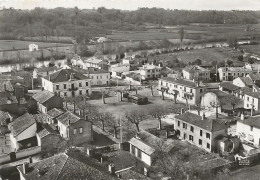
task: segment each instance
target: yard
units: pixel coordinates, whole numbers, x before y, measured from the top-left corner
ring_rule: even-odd
[[[57,47],[63,46],[67,46],[71,44],[54,43],[40,42],[27,41],[11,40],[0,40],[0,50],[20,50],[29,49],[29,44],[35,43],[36,44],[40,47],[39,48],[55,47],[59,46]]]

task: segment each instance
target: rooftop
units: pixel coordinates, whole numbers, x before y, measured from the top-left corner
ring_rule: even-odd
[[[14,136],[15,137],[24,131],[31,126],[36,123],[36,121],[33,116],[32,114],[27,113],[19,117],[13,121],[12,120],[10,128],[11,132]]]
[[[197,65],[192,65],[194,66],[189,66],[183,69],[185,71],[190,73],[194,73],[199,71],[202,72],[210,72],[210,70],[204,68]]]
[[[41,124],[48,123],[49,117],[48,118],[47,114],[43,113],[38,113],[40,114],[33,114],[34,117],[36,121],[37,122]]]
[[[151,64],[145,64],[147,65],[143,65],[140,69],[150,69],[148,70],[155,69],[162,69],[162,67]]]
[[[260,74],[258,73],[254,73],[256,74],[249,74],[248,77],[253,81],[259,81],[260,79]]]
[[[58,132],[53,129],[53,127],[52,127],[48,124],[43,124],[42,127],[43,129],[36,133],[38,134],[40,138],[42,138],[50,134],[60,134]]]
[[[222,123],[218,123],[216,120],[205,118],[203,121],[201,116],[188,112],[185,113],[177,116],[175,116],[175,118],[186,122],[190,124],[192,124],[205,130],[212,132],[222,130],[226,128],[226,126]]]
[[[221,67],[218,69],[222,69],[222,71],[227,71],[231,72],[229,71],[234,72],[242,71],[245,72],[252,72],[252,71],[251,67],[249,70],[249,68],[241,67]]]
[[[0,80],[0,93],[3,92],[13,92],[14,90],[10,81],[8,80]]]
[[[62,110],[55,108],[52,109],[47,112],[47,113],[50,117],[55,118],[64,113]]]
[[[48,91],[44,90],[42,91],[41,91],[33,95],[32,98],[36,100],[38,102],[42,104],[46,102],[51,99],[51,98],[55,96],[54,94]]]
[[[241,79],[242,82],[247,86],[252,86],[254,84],[252,80],[248,77],[239,77],[237,78]]]
[[[182,85],[194,88],[199,87],[201,87],[201,84],[197,83],[199,82],[195,82],[191,80],[183,79],[179,79],[168,77],[164,77],[162,78],[161,79],[161,80],[169,82],[176,84]],[[199,86],[197,85],[199,84]]]
[[[9,119],[10,121],[11,118],[10,114],[8,112],[0,111],[0,124],[3,125],[7,125],[7,121],[5,121]]]
[[[54,83],[61,82],[71,81],[76,80],[82,80],[87,79],[89,78],[84,75],[83,74],[71,69],[62,69],[49,75],[43,78],[45,78],[45,79],[50,81]]]
[[[1,94],[0,99],[0,105],[14,104],[18,104],[17,98],[10,93],[3,93],[5,94]]]
[[[238,122],[245,124],[256,127],[260,129],[260,116],[254,116],[252,117],[247,117],[243,120],[241,120]]]
[[[54,71],[58,69],[56,66],[52,66],[54,67],[47,67],[35,68],[36,71],[41,72],[47,72]]]
[[[224,88],[231,91],[235,91],[236,90],[241,88],[235,85],[230,82],[221,82],[219,85]]]
[[[73,71],[74,70],[85,75],[88,74],[99,74],[106,73],[110,73],[110,72],[105,70],[93,68],[85,69],[73,67]]]
[[[83,118],[77,115],[72,113],[73,112],[68,111],[66,112],[58,117],[57,116],[57,121],[59,121],[63,124],[65,125],[69,125],[74,123],[82,119]]]
[[[103,60],[102,59],[98,59],[94,57],[90,58],[84,61],[88,63],[98,64],[102,62]]]

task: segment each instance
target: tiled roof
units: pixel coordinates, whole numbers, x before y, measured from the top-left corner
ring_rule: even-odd
[[[183,121],[196,126],[208,131],[212,132],[222,130],[226,128],[224,124],[223,123],[219,123],[215,120],[204,118],[206,119],[202,120],[202,117],[192,113],[188,112],[185,113],[177,116],[175,116],[175,118]]]
[[[3,93],[5,94],[1,94],[0,99],[0,105],[14,104],[18,104],[17,98],[11,94],[9,93]]]
[[[33,116],[33,115],[27,113],[19,117],[12,122],[11,123],[11,130],[10,128],[12,135],[13,133],[14,137],[18,135],[24,131],[36,122]]]
[[[94,58],[90,58],[84,61],[88,63],[98,64],[102,62],[104,60],[100,59]]]
[[[82,118],[76,115],[69,111],[66,112],[58,117],[57,116],[57,121],[60,121],[62,124],[67,125],[72,124],[80,120],[81,118],[82,120]]]
[[[198,87],[196,82],[191,81],[193,80],[181,79],[177,79],[169,77],[164,77],[162,78],[161,79],[161,80],[177,84],[186,86],[195,88]],[[201,87],[201,84],[200,85]]]
[[[155,151],[156,150],[152,147],[151,147],[145,143],[141,140],[136,138],[137,137],[134,137],[130,139],[129,143],[133,145],[142,151],[149,155],[153,154]]]
[[[60,115],[64,113],[62,110],[55,108],[52,109],[47,112],[47,113],[50,117],[55,118]]]
[[[0,92],[13,92],[14,90],[10,81],[8,80],[0,80]]]
[[[240,87],[235,85],[230,82],[224,82],[220,83],[220,86],[224,88],[229,90],[234,91],[240,88]]]
[[[7,125],[7,124],[6,120],[9,119],[9,121],[11,117],[9,113],[8,112],[0,111],[0,124],[3,125]]]
[[[256,116],[254,117],[248,117],[243,120],[240,120],[239,122],[244,124],[256,127],[260,129],[260,116]]]
[[[0,73],[0,79],[3,80],[22,80],[23,78],[19,76],[17,76],[11,75],[13,76],[9,75],[1,75]]]
[[[48,119],[49,119],[48,115],[44,113],[40,113],[38,114],[33,114],[34,117],[36,121],[37,122],[41,124],[48,123]]]
[[[54,83],[61,82],[71,81],[76,80],[82,80],[87,79],[89,78],[84,75],[78,72],[71,69],[62,69],[49,75],[45,77],[43,77],[47,80],[49,80]],[[70,79],[71,74],[73,74],[73,79]]]
[[[254,84],[252,80],[248,77],[239,77],[243,83],[247,86],[252,86]]]
[[[73,70],[74,70],[85,75],[92,74],[99,74],[106,73],[110,73],[110,72],[105,70],[93,68],[86,69],[76,68],[74,66]]]
[[[52,128],[49,124],[44,124],[42,125],[43,129],[36,134],[38,134],[40,138],[42,138],[50,134],[60,134]]]
[[[183,69],[185,71],[190,73],[194,73],[198,71],[203,72],[209,72],[210,70],[204,68],[196,65],[192,65],[194,66],[189,66]]]
[[[255,81],[259,81],[260,79],[260,74],[258,73],[254,74],[249,74],[248,76],[251,80]]]
[[[48,91],[44,90],[42,91],[41,91],[33,95],[32,98],[36,100],[38,102],[42,104],[46,102],[53,97],[54,97],[54,94]]]
[[[38,162],[29,164],[28,173],[24,174],[22,170],[22,166],[19,166],[18,169],[22,174],[26,180],[36,180],[34,179],[41,180],[81,180],[85,179],[96,180],[113,180],[117,178],[112,176],[111,176],[107,173],[109,172],[102,171],[90,165],[88,165],[88,162],[84,162],[84,163],[80,161],[75,159],[64,153],[62,154],[56,155],[46,159],[44,159]]]

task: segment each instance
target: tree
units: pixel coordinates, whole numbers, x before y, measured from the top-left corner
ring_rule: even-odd
[[[113,115],[111,118],[107,120],[108,127],[109,126],[113,128],[113,133],[115,138],[117,138],[117,134],[118,128],[120,128],[122,124],[121,124],[119,119],[116,119]]]
[[[102,130],[103,131],[105,131],[105,122],[111,121],[113,118],[113,114],[108,112],[98,112],[94,115],[93,119],[96,121],[97,121],[101,122]]]
[[[148,46],[142,41],[140,41],[137,47],[137,50],[144,50],[148,49]]]
[[[199,59],[197,59],[191,64],[196,65],[201,65],[202,63],[203,62]]]
[[[155,96],[154,95],[153,91],[156,86],[155,84],[150,84],[145,88],[149,88],[151,91],[151,96]]]
[[[143,121],[146,117],[146,115],[143,111],[135,109],[136,110],[127,111],[125,114],[126,119],[130,122],[134,124],[135,124],[137,131],[138,132],[140,131],[139,127],[139,123]]]
[[[101,93],[102,97],[103,104],[106,104],[105,98],[108,97],[109,93],[109,89],[100,88]]]
[[[237,49],[238,45],[238,41],[237,37],[231,36],[233,37],[229,37],[228,40],[229,47],[236,49]]]
[[[243,61],[243,55],[239,55],[238,58],[239,61]]]
[[[167,39],[165,38],[161,41],[162,47],[167,48],[171,45],[171,42]]]
[[[214,108],[216,109],[216,118],[218,118],[218,108],[221,107],[222,104],[221,103],[217,101],[212,101],[214,102],[210,102],[210,105]]]
[[[178,33],[179,33],[179,37],[181,42],[182,42],[184,38],[185,32],[183,27],[181,27]]]
[[[173,90],[173,93],[170,94],[174,96],[174,103],[177,104],[177,97],[179,93],[179,91],[177,90]]]
[[[226,62],[228,66],[233,66],[233,61],[231,60],[227,60],[227,62]]]
[[[254,62],[254,58],[249,57],[247,61],[249,64],[253,64]]]
[[[228,95],[230,96],[225,97],[225,99],[224,103],[227,104],[231,104],[233,113],[234,116],[235,106],[242,102],[240,99],[232,95]]]
[[[167,107],[161,106],[154,106],[150,108],[148,112],[149,112],[149,116],[150,114],[151,116],[159,121],[159,129],[162,129],[162,122],[161,122],[163,118],[166,118],[169,113],[169,109]]]

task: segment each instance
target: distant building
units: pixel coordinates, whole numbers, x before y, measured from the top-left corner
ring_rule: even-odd
[[[88,95],[92,93],[91,88],[91,79],[80,73],[74,70],[70,69],[62,69],[43,78],[42,79],[42,85],[43,89],[53,93],[57,93],[59,96],[64,97],[73,97],[81,95]]]
[[[84,60],[83,70],[84,69],[93,68],[102,69],[106,69],[107,65],[106,61],[105,63],[103,59],[99,59],[95,57],[92,57],[86,60]]]
[[[177,132],[183,140],[186,140],[192,144],[193,144],[209,152],[214,152],[217,150],[218,146],[218,141],[219,136],[223,136],[227,134],[227,128],[224,123],[220,123],[215,120],[209,119],[203,116],[199,116],[195,114],[188,112],[182,114],[181,115],[175,116],[174,121],[175,120],[174,126]]]
[[[29,51],[38,51],[38,45],[36,44],[29,44]]]
[[[158,89],[159,89],[161,96],[163,92],[164,94],[164,96],[173,99],[176,97],[177,100],[192,105],[200,104],[201,98],[206,91],[207,89],[207,87],[203,84],[199,82],[195,82],[190,80],[182,79],[177,79],[168,77],[164,77],[164,78],[159,79]]]
[[[71,59],[71,63],[73,66],[77,66],[78,67],[83,68],[84,64],[84,62],[82,58],[80,56],[76,55]]]
[[[36,101],[37,109],[39,112],[46,113],[50,110],[54,108],[64,109],[63,108],[63,102],[62,98],[56,95],[55,94],[48,91],[43,90],[33,95],[32,98]]]
[[[67,140],[70,140],[72,144],[77,145],[84,143],[93,141],[93,133],[92,122],[88,121],[87,119],[83,119],[83,118],[68,111],[58,117],[57,118],[58,125],[58,129],[60,133],[61,137],[62,137]]]
[[[110,41],[108,38],[104,37],[99,37],[97,40],[98,43],[101,43]]]
[[[210,70],[204,68],[197,65],[193,65],[195,66],[191,66],[187,67],[182,70],[183,76],[186,80],[187,79],[193,80],[206,82],[210,81]]]
[[[59,69],[55,66],[51,67],[47,67],[35,68],[33,72],[33,78],[37,78],[44,77],[57,71]]]
[[[253,71],[252,68],[240,67],[222,67],[218,69],[219,79],[221,81],[231,81],[238,77],[244,77],[249,74],[254,72]]]
[[[143,65],[139,70],[139,72],[141,76],[142,79],[145,80],[149,79],[160,78],[161,76],[161,71],[162,67],[160,65],[158,66],[151,64],[146,64],[148,65]]]
[[[113,77],[121,78],[123,77],[123,73],[125,72],[129,72],[130,70],[130,65],[128,64],[113,64],[112,66],[111,64],[109,69],[111,73],[112,78]]]

